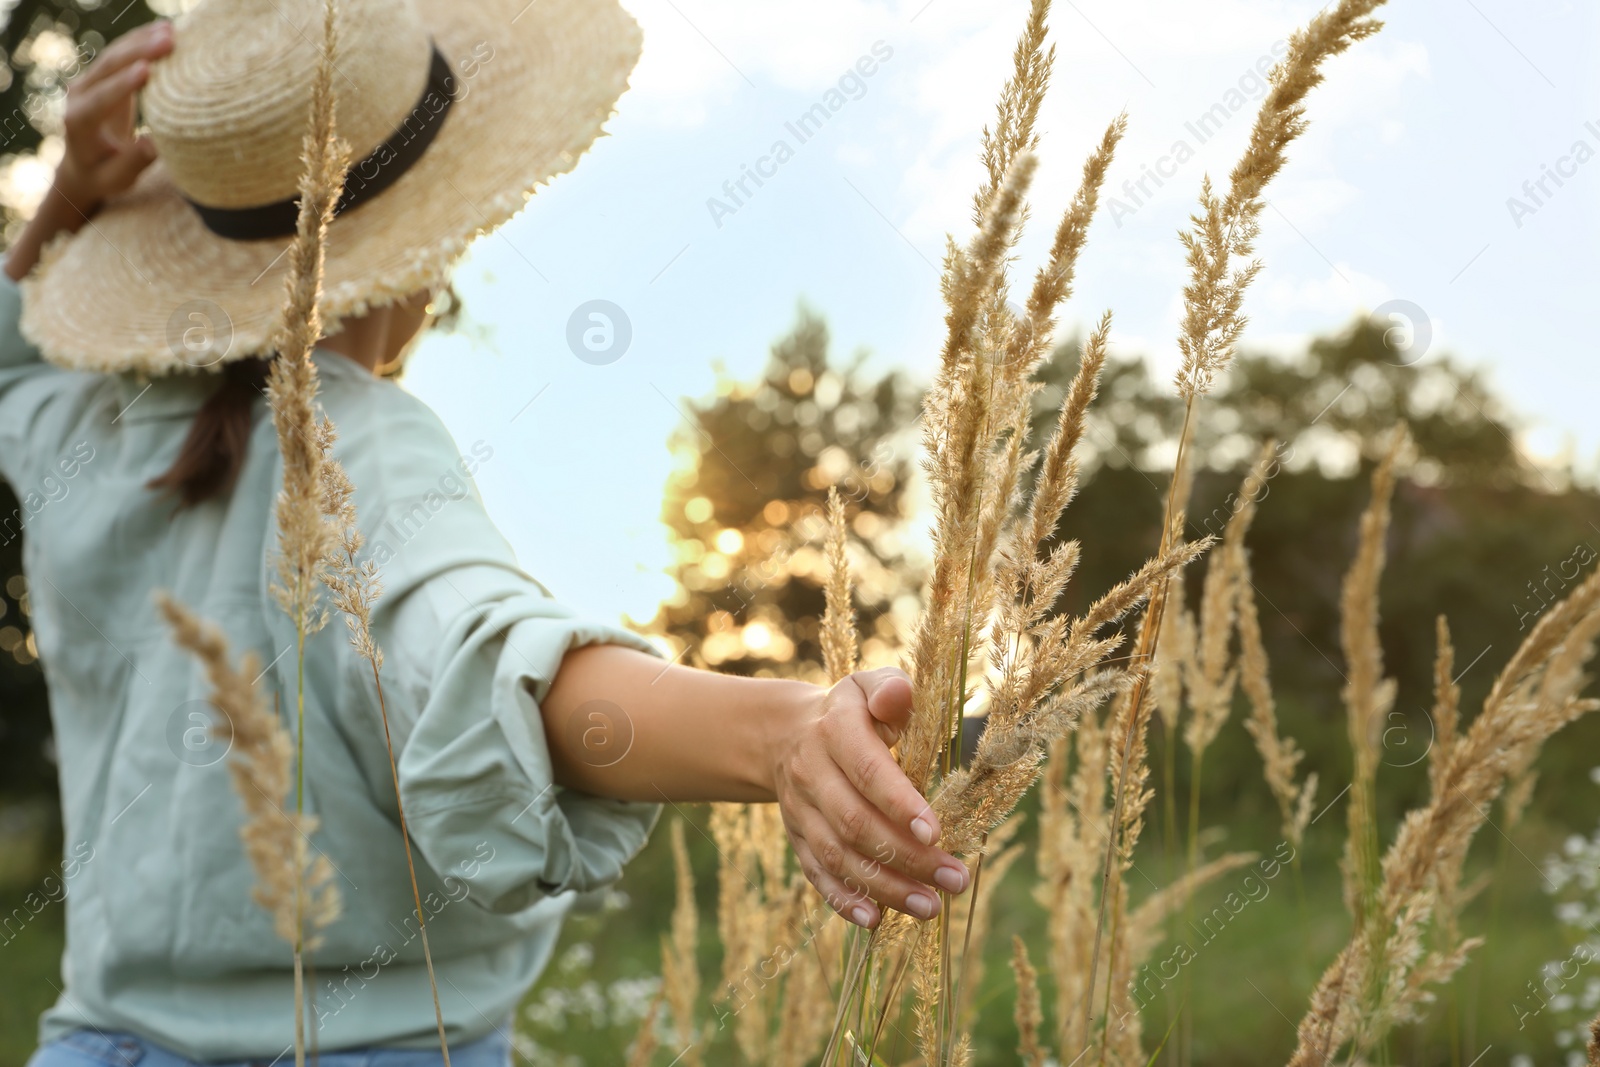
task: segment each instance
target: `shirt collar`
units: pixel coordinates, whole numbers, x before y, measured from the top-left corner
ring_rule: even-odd
[[[218,372],[201,371],[175,373],[156,378],[132,372],[115,375],[119,412],[116,421],[141,422],[193,416],[216,389],[220,381]],[[321,378],[337,380],[357,380],[372,373],[344,355],[322,348],[314,348],[311,356]]]

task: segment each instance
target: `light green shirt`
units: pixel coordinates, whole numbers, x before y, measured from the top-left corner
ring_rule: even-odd
[[[151,603],[161,588],[223,628],[236,651],[260,655],[267,699],[279,698],[291,732],[296,666],[294,627],[268,592],[275,535],[272,506],[282,473],[272,425],[259,401],[246,463],[232,494],[186,510],[144,485],[168,466],[215,377],[183,374],[154,380],[69,372],[44,363],[18,333],[19,290],[0,279],[0,472],[23,502],[20,516],[0,516],[0,536],[13,537],[22,518],[34,633],[48,681],[64,811],[67,950],[63,961],[64,993],[41,1021],[41,1041],[84,1026],[132,1032],[195,1060],[274,1059],[293,1041],[292,954],[250,895],[254,877],[238,838],[242,815],[218,744],[205,738],[207,686],[194,661],[174,646]],[[470,475],[490,453],[482,444],[463,458],[438,418],[417,398],[339,355],[318,350],[322,405],[340,433],[335,452],[354,482],[361,525],[385,586],[372,625],[385,654],[383,681],[447,1030],[454,1042],[477,1038],[502,1023],[545,965],[575,895],[609,885],[644,844],[660,808],[581,795],[555,786],[538,706],[568,649],[595,642],[651,647],[626,631],[577,620],[524,572],[485,512]],[[437,1040],[374,684],[337,617],[307,647],[305,807],[322,822],[314,844],[335,866],[345,908],[314,958],[322,1050],[378,1045],[424,1047]]]

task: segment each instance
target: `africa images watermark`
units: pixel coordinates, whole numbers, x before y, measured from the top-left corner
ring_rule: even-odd
[[[95,856],[95,850],[88,841],[80,841],[73,845],[59,869],[45,877],[38,888],[27,893],[20,904],[9,913],[0,917],[0,945],[10,945],[32,921],[52,904],[61,903],[66,899],[72,881]]]
[[[1202,520],[1190,519],[1190,524],[1208,536],[1220,538],[1235,515],[1246,506],[1256,506],[1266,499],[1270,491],[1270,483],[1284,468],[1285,463],[1292,459],[1295,451],[1292,442],[1277,442],[1274,447],[1273,455],[1264,466],[1259,476],[1254,473],[1247,477],[1238,493],[1229,492],[1223,501]]]
[[[30,129],[40,131],[40,121],[51,107],[64,100],[68,85],[97,56],[97,49],[89,43],[80,40],[75,42],[72,59],[58,68],[58,76],[40,91],[27,93],[21,104],[0,120],[0,149],[8,148],[17,137]]]
[[[1582,569],[1598,557],[1594,547],[1585,541],[1577,544],[1567,558],[1554,565],[1546,564],[1540,573],[1540,577],[1527,582],[1528,596],[1525,601],[1512,603],[1511,607],[1517,618],[1519,632],[1523,631],[1553,603],[1560,599],[1567,587],[1578,579]]]
[[[819,100],[794,119],[784,123],[784,129],[794,142],[784,137],[774,140],[767,153],[750,163],[741,164],[739,175],[723,183],[720,196],[708,197],[706,205],[712,221],[720,230],[726,217],[737,213],[766,181],[776,176],[780,167],[795,157],[797,148],[807,143],[848,103],[863,98],[868,90],[867,82],[894,54],[893,48],[880,39],[836,80],[835,85],[824,92]]]
[[[1540,970],[1541,977],[1538,986],[1531,980],[1526,983],[1526,988],[1536,1007],[1525,1007],[1522,999],[1511,1001],[1510,1008],[1517,1018],[1519,1031],[1526,1029],[1528,1020],[1541,1014],[1545,1008],[1550,1006],[1553,998],[1565,996],[1571,998],[1566,988],[1576,980],[1582,968],[1596,960],[1591,949],[1587,944],[1579,944],[1565,960],[1547,964]]]
[[[402,152],[416,137],[424,135],[438,115],[450,104],[465,99],[470,93],[472,80],[495,56],[495,49],[486,41],[480,41],[473,45],[470,54],[455,61],[460,77],[453,74],[444,76],[442,92],[430,88],[397,126],[394,133],[369,156],[353,164],[345,180],[346,194],[364,189],[371,182],[378,181],[383,168],[402,156]]]
[[[408,911],[399,927],[391,920],[389,924],[399,935],[397,942],[379,941],[367,956],[355,964],[347,964],[338,972],[322,977],[313,1008],[317,1030],[322,1030],[329,1020],[339,1015],[367,985],[378,977],[383,968],[398,960],[402,952],[421,936],[416,911]],[[426,920],[436,919],[449,905],[463,902],[470,894],[470,879],[477,877],[485,865],[495,860],[496,850],[486,841],[479,841],[472,856],[458,864],[456,873],[446,874],[442,879],[443,896],[431,889],[421,895],[421,904]]]
[[[1202,915],[1187,921],[1188,928],[1197,936],[1192,947],[1187,940],[1178,940],[1166,957],[1153,964],[1142,964],[1139,974],[1128,981],[1133,1006],[1124,1012],[1118,1023],[1125,1026],[1129,1015],[1140,1013],[1170,984],[1177,979],[1183,968],[1197,958],[1199,951],[1214,941],[1249,905],[1263,901],[1270,893],[1270,884],[1295,857],[1296,851],[1288,841],[1281,841],[1270,856],[1255,863],[1256,871],[1245,876],[1238,890],[1231,890],[1218,905]]]
[[[96,457],[95,448],[85,440],[76,444],[45,473],[37,486],[18,493],[19,505],[11,514],[0,519],[0,546],[8,545],[20,535],[30,522],[52,503],[58,503],[69,495],[71,487],[70,482]]]
[[[1122,187],[1123,197],[1109,196],[1106,201],[1111,218],[1118,228],[1150,200],[1160,188],[1197,154],[1197,147],[1206,143],[1251,102],[1261,101],[1270,87],[1269,76],[1276,62],[1288,51],[1287,39],[1280,39],[1247,68],[1214,104],[1183,125],[1188,136],[1176,139],[1168,151],[1151,163],[1141,164],[1139,178],[1124,181]]]
[[[1517,229],[1521,229],[1526,219],[1538,213],[1581,168],[1600,152],[1600,120],[1592,119],[1584,123],[1584,130],[1588,136],[1576,138],[1566,153],[1557,158],[1553,164],[1543,162],[1538,176],[1524,181],[1521,187],[1521,196],[1514,195],[1506,198],[1506,206],[1512,222]]]
[[[404,507],[397,507],[386,513],[384,523],[370,534],[371,557],[380,567],[394,559],[403,548],[414,539],[427,524],[450,504],[471,499],[474,494],[471,480],[478,470],[494,456],[493,447],[481,439],[470,445],[469,454],[458,457],[456,465],[446,470],[426,492],[414,498]]]

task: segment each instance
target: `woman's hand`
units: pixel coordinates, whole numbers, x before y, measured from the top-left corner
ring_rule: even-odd
[[[661,661],[645,653],[615,645],[591,645],[568,652],[540,707],[556,783],[591,794],[627,800],[777,802],[803,872],[836,911],[849,920],[871,928],[881,919],[880,903],[926,919],[939,911],[938,889],[963,892],[971,880],[963,864],[934,845],[941,831],[932,809],[898,766],[889,749],[910,719],[912,690],[905,672],[890,668],[856,673],[827,690],[797,680],[724,675]]]
[[[934,886],[956,893],[966,890],[971,878],[963,864],[933,844],[941,831],[931,807],[898,766],[889,749],[910,718],[912,695],[910,680],[902,670],[887,668],[850,675],[828,690],[819,690],[812,708],[777,745],[773,782],[787,830],[804,874],[843,917],[864,927],[874,927],[882,916],[874,900],[923,919],[933,918],[940,908]]]
[[[68,88],[64,121],[65,150],[50,188],[35,215],[8,254],[5,267],[9,276],[18,281],[36,264],[41,247],[61,231],[77,231],[107,199],[126,190],[157,155],[150,138],[134,135],[138,92],[147,81],[151,62],[170,53],[173,43],[172,23],[162,20],[132,30],[106,47]]]

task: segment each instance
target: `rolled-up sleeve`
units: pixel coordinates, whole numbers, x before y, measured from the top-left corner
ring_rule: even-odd
[[[535,588],[490,603],[465,607],[438,637],[438,665],[423,708],[402,751],[398,770],[412,836],[437,871],[453,871],[468,883],[473,901],[495,912],[518,911],[544,896],[570,890],[584,892],[613,883],[643,846],[658,815],[660,806],[590,796],[556,786],[539,704],[569,650],[593,643],[616,643],[650,651],[650,645],[627,631],[580,621]]]
[[[520,569],[471,484],[470,471],[436,417],[414,402],[384,409],[379,440],[352,441],[357,458],[351,471],[367,535],[386,585],[373,614],[373,631],[384,651],[384,687],[395,740],[400,792],[413,841],[435,872],[464,880],[474,903],[499,914],[518,912],[552,894],[598,890],[614,881],[645,844],[661,806],[593,796],[556,786],[540,708],[567,652],[589,644],[617,644],[659,655],[646,639],[617,627],[580,619]]]

